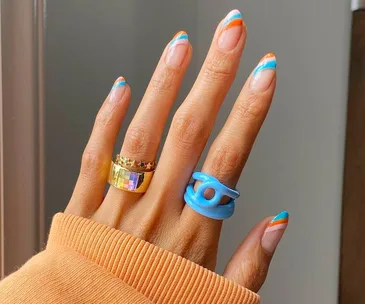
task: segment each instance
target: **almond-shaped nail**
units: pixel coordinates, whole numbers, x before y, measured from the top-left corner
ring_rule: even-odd
[[[189,42],[188,39],[188,34],[184,31],[179,31],[173,38],[169,44],[168,49],[168,51],[166,57],[166,64],[170,66],[176,67],[181,65],[183,62],[187,53],[188,49]]]
[[[218,39],[218,47],[225,51],[230,51],[234,49],[240,39],[242,32],[242,26],[243,22],[242,15],[238,9],[233,10],[223,19],[220,31],[220,35]]]
[[[269,224],[268,224],[261,241],[261,245],[263,249],[267,252],[271,254],[274,253],[275,250],[283,235],[288,224],[289,218],[289,213],[286,211],[282,211],[271,220]]]
[[[125,78],[123,77],[118,77],[116,81],[115,81],[110,93],[109,101],[112,102],[118,102],[122,97],[125,91],[126,83]]]
[[[262,92],[267,90],[272,82],[276,72],[276,69],[277,63],[275,54],[271,53],[269,53],[263,57],[253,72],[253,76],[251,80],[251,88],[256,91]]]

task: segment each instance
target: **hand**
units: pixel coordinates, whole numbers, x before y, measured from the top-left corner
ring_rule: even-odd
[[[211,270],[215,270],[218,243],[223,221],[211,219],[201,215],[185,204],[183,197],[184,192],[208,139],[220,107],[235,77],[246,38],[246,28],[238,11],[234,10],[218,25],[209,52],[193,87],[183,103],[176,112],[162,151],[157,168],[147,192],[143,195],[124,191],[111,187],[104,198],[104,192],[116,139],[130,100],[131,90],[122,77],[118,78],[97,115],[93,130],[83,155],[80,173],[74,192],[65,212],[71,214],[89,218],[124,231],[182,256]],[[274,93],[276,81],[276,60],[274,54],[268,54],[260,62],[243,87],[224,126],[212,145],[201,171],[216,177],[227,186],[235,188],[256,137],[268,111]],[[137,160],[150,161],[155,160],[168,116],[192,56],[192,49],[185,32],[179,32],[167,46],[162,55],[139,107],[128,129],[120,154]],[[287,212],[279,215],[284,221],[274,221],[277,225],[268,225],[273,218],[269,216],[255,226],[234,254],[225,271],[224,276],[254,291],[259,290],[265,279],[271,258],[287,224]]]

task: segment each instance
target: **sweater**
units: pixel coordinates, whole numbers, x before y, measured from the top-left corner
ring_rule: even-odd
[[[72,215],[57,213],[53,220],[46,248],[32,258],[19,269],[0,282],[0,303],[5,304],[29,304],[38,303],[76,304],[83,303],[94,304],[171,303],[188,304],[195,303],[224,304],[255,304],[260,302],[259,296],[251,291],[240,286],[229,280],[186,259],[131,235],[88,219]]]

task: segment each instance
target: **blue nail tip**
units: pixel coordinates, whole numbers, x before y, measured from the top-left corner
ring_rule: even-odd
[[[289,218],[289,213],[285,210],[276,215],[273,219],[273,221],[276,220],[286,219]]]

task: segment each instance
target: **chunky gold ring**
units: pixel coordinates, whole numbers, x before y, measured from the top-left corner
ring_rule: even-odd
[[[124,157],[118,154],[116,158],[115,164],[116,163],[123,167],[131,170],[132,171],[141,171],[146,172],[155,170],[156,166],[156,161],[144,162],[146,161],[138,161],[130,158]]]
[[[146,192],[152,178],[154,171],[143,172],[133,171],[120,165],[116,163],[112,162],[108,180],[109,184],[121,190],[137,193],[144,193]]]

